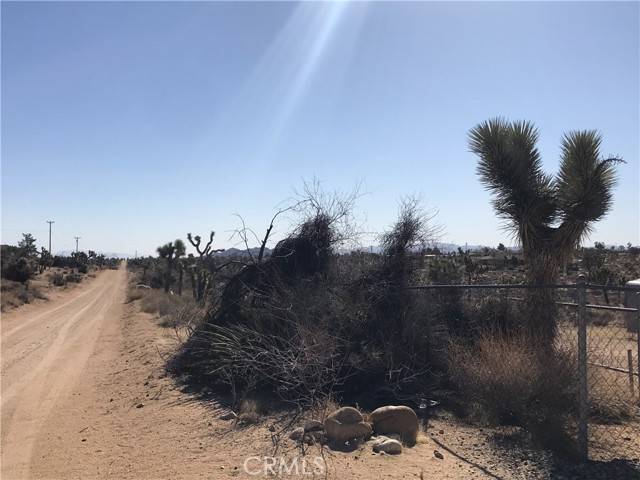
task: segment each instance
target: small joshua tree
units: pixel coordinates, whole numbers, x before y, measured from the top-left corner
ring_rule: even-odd
[[[615,164],[623,161],[617,158],[602,158],[600,151],[601,137],[596,131],[575,131],[565,134],[561,142],[561,160],[559,173],[555,177],[543,172],[541,158],[536,146],[539,132],[532,123],[524,121],[510,122],[498,117],[477,125],[469,133],[470,150],[479,157],[477,170],[482,183],[494,195],[493,206],[499,217],[505,220],[521,243],[527,269],[528,281],[532,284],[556,284],[562,266],[569,258],[576,247],[591,230],[593,223],[603,218],[611,208],[613,191],[616,181]],[[549,341],[555,334],[555,297],[552,289],[538,289],[529,294],[529,331]]]
[[[215,232],[211,230],[208,242],[202,247],[202,238],[198,235],[194,236],[190,233],[187,234],[187,239],[196,250],[198,257],[189,256],[190,263],[189,268],[189,273],[191,280],[194,298],[198,302],[204,302],[206,290],[211,281],[211,277],[214,271],[211,264],[212,257],[216,253],[223,252],[225,249],[213,249],[212,245],[215,234]]]
[[[185,244],[179,239],[173,242],[169,242],[157,248],[157,251],[160,258],[166,260],[166,268],[164,278],[164,289],[168,294],[172,281],[172,275],[176,259],[177,259],[185,254]]]

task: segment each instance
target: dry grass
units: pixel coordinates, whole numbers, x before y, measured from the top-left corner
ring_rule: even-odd
[[[30,303],[35,299],[47,300],[47,297],[38,286],[30,285],[28,288],[24,283],[16,282],[10,280],[2,279],[0,288],[1,292],[0,297],[0,311],[6,312],[5,311]]]
[[[253,399],[245,399],[240,402],[238,418],[238,423],[245,425],[251,425],[260,423],[264,417],[266,413],[257,400]]]
[[[141,299],[141,308],[144,312],[158,315],[161,317],[175,312],[179,303],[181,303],[181,297],[173,296],[167,294],[162,291],[152,289],[150,290],[145,290]]]
[[[134,301],[140,300],[144,295],[143,291],[132,286],[129,286],[126,295],[125,303],[130,303]]]
[[[168,294],[161,290],[155,289],[137,289],[134,284],[130,284],[126,296],[125,303],[130,303],[136,301],[140,301],[140,306],[141,310],[147,313],[154,314],[160,317],[160,326],[169,328],[191,329],[203,318],[204,310],[195,303],[192,298],[185,296],[181,296]]]
[[[452,381],[467,402],[468,411],[475,419],[492,424],[507,424],[523,426],[544,443],[556,445],[565,445],[567,440],[564,428],[568,418],[575,409],[576,371],[574,362],[570,355],[538,347],[522,336],[484,335],[472,347],[453,342],[450,348],[449,370]]]
[[[633,418],[640,419],[640,409],[637,394],[632,396],[629,385],[627,375],[619,372],[615,372],[598,367],[591,366],[589,370],[589,397],[591,416],[596,420],[603,423],[619,423]]]

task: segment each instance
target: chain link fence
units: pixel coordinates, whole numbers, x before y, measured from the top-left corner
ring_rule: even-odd
[[[565,406],[569,412],[565,430],[574,441],[581,459],[604,460],[618,459],[637,461],[640,455],[640,341],[638,337],[640,328],[640,293],[628,287],[607,287],[583,284],[531,286],[494,284],[496,285],[421,285],[409,287],[425,296],[428,318],[447,317],[450,330],[456,335],[466,335],[472,338],[487,331],[509,330],[527,320],[526,295],[533,289],[553,289],[557,301],[556,334],[553,347],[553,355],[557,361],[548,364],[549,388],[564,387],[572,391],[572,406]],[[503,363],[514,370],[514,375],[528,375],[528,371],[517,363],[527,356],[512,357],[504,354]],[[495,375],[501,374],[500,368],[495,368]],[[456,325],[456,317],[460,317],[460,325]]]

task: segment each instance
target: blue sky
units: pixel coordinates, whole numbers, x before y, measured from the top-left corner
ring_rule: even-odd
[[[443,241],[479,244],[509,243],[475,174],[476,159],[468,152],[466,134],[476,124],[495,115],[535,121],[541,132],[540,147],[547,171],[557,171],[561,133],[575,129],[599,129],[604,136],[603,153],[624,156],[612,214],[598,224],[590,242],[640,243],[639,147],[639,3],[154,3],[2,3],[2,243],[13,243],[28,230],[45,246],[48,219],[54,219],[54,251],[74,248],[73,235],[82,235],[81,248],[106,251],[152,253],[157,245],[193,232],[218,231],[217,247],[230,247],[229,232],[239,225],[233,213],[241,213],[252,228],[263,232],[274,209],[308,178],[318,177],[328,189],[349,189],[362,180],[367,194],[358,203],[367,231],[380,231],[393,221],[401,195],[416,193],[439,212],[438,221],[444,228]],[[286,222],[278,226],[278,236],[286,233]]]

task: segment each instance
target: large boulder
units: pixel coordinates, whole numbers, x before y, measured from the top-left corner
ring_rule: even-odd
[[[372,431],[371,425],[363,421],[363,417],[359,411],[352,407],[342,407],[329,415],[324,422],[324,429],[327,436],[330,440],[341,443],[355,439],[366,439],[371,435]]]
[[[373,425],[373,429],[376,434],[399,434],[403,442],[409,445],[415,445],[418,431],[418,419],[414,410],[406,406],[384,406],[373,411],[370,416],[370,420]]]

